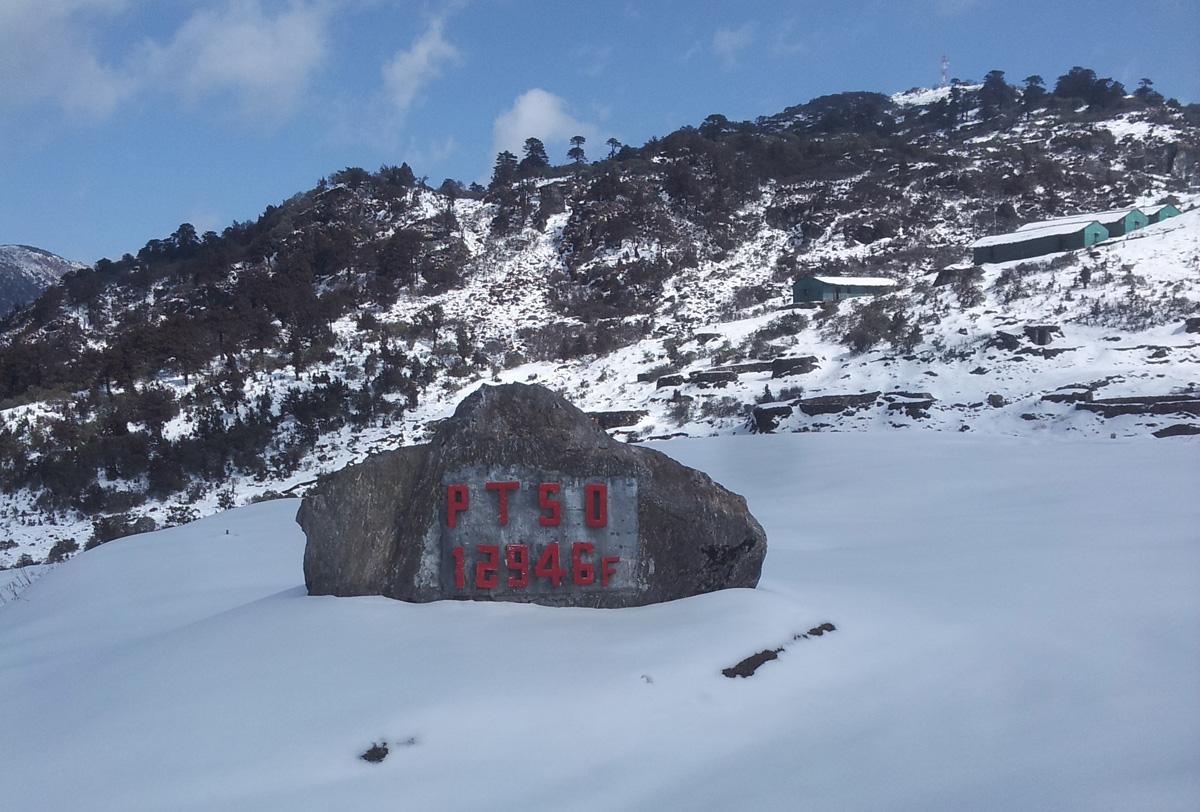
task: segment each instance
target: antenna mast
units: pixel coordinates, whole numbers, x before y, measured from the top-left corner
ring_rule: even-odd
[[[947,56],[943,54],[941,58],[940,69],[941,67],[939,88],[943,88],[949,86],[949,60]]]

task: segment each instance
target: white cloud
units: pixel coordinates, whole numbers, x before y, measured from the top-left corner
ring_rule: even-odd
[[[547,143],[548,148],[552,142],[561,145],[574,135],[582,135],[595,145],[600,141],[600,134],[596,125],[576,119],[569,113],[566,101],[560,97],[541,88],[533,88],[518,96],[513,105],[497,117],[493,124],[493,154],[506,150],[520,156],[525,139],[535,137]],[[551,155],[552,161],[559,162],[562,158]]]
[[[423,88],[439,76],[444,66],[460,59],[459,51],[443,36],[443,21],[435,18],[426,31],[406,50],[398,51],[382,69],[385,94],[397,113],[403,114],[410,108]]]
[[[804,29],[798,19],[790,18],[774,26],[770,38],[770,53],[776,57],[788,57],[806,53],[812,50],[810,43],[813,38],[812,32]]]
[[[299,103],[328,52],[327,29],[333,0],[298,0],[267,9],[257,0],[231,0],[199,6],[167,40],[116,47],[102,37],[120,15],[146,3],[142,0],[0,0],[0,104],[49,104],[72,116],[104,118],[133,96],[161,92],[193,102],[210,97],[231,98],[244,114],[259,120],[284,118]]]
[[[71,115],[99,118],[106,116],[137,89],[138,80],[121,66],[101,61],[88,31],[103,18],[120,12],[127,6],[126,0],[4,0],[0,5],[0,105],[49,102]]]
[[[191,16],[166,45],[148,44],[143,54],[146,73],[164,90],[179,89],[187,100],[194,102],[215,95],[233,95],[243,115],[258,120],[278,120],[286,117],[298,106],[328,52],[328,7],[322,3],[292,3],[272,13],[264,10],[258,0],[232,0],[216,9],[200,9]]]
[[[712,38],[712,49],[715,55],[728,67],[732,67],[737,61],[741,53],[754,42],[755,34],[753,22],[748,22],[737,28],[720,28],[715,31]]]
[[[612,52],[612,46],[581,45],[574,49],[572,55],[580,72],[591,77],[597,77],[607,71],[611,62]]]

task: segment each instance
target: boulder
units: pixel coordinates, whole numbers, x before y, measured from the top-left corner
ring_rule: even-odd
[[[1046,325],[1029,325],[1024,327],[1025,336],[1033,343],[1040,346],[1043,346],[1050,343],[1056,335],[1060,337],[1063,335],[1061,328],[1057,325]]]
[[[780,419],[790,416],[794,412],[791,403],[784,403],[772,403],[756,405],[752,411],[750,426],[752,433],[771,433],[776,427]]]
[[[1020,339],[1017,335],[1003,331],[997,331],[993,338],[987,343],[986,347],[995,347],[1006,350],[1016,350],[1020,345]]]
[[[463,400],[428,443],[389,451],[321,479],[302,502],[297,518],[307,537],[303,570],[310,595],[380,595],[417,602],[451,599],[503,600],[561,606],[618,607],[642,605],[733,587],[755,587],[766,550],[766,536],[741,497],[656,450],[615,442],[584,413],[550,390],[534,385],[484,386]]]

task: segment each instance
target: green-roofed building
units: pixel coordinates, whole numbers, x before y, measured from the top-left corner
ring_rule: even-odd
[[[1181,212],[1175,205],[1167,203],[1142,208],[1151,223],[1161,222],[1172,217],[1180,216]]]

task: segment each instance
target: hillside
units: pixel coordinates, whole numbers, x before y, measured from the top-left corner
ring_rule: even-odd
[[[300,567],[305,538],[292,520],[299,500],[276,500],[95,549],[45,575],[0,612],[0,717],[12,742],[0,764],[7,809],[100,811],[373,809],[403,798],[402,808],[449,810],[541,806],[547,796],[558,809],[1080,810],[1193,810],[1197,793],[1200,572],[1195,446],[1133,440],[1098,443],[1059,438],[1036,444],[1019,437],[861,433],[677,439],[659,447],[744,495],[771,539],[759,589],[728,590],[641,608],[601,611],[460,600],[417,605],[378,597],[308,597]],[[754,651],[785,647],[750,678],[727,678],[720,672]],[[388,745],[386,760],[372,765],[359,758],[374,744]],[[515,779],[511,752],[518,752],[529,788]],[[834,632],[796,637],[827,621]]]
[[[21,245],[0,245],[0,314],[8,314],[15,308],[30,302],[70,271],[84,267],[42,249]]]
[[[74,273],[4,322],[0,346],[0,565],[62,559],[86,544],[179,522],[276,493],[299,494],[316,477],[376,450],[419,441],[472,388],[488,381],[538,381],[562,392],[629,442],[667,437],[774,431],[950,431],[988,434],[1138,436],[1198,421],[1177,403],[1195,394],[1200,377],[1200,336],[1182,328],[1200,307],[1200,110],[1142,96],[1086,98],[1011,88],[989,83],[899,94],[853,93],[824,97],[748,123],[717,116],[597,162],[552,167],[533,143],[524,160],[502,153],[490,188],[422,184],[407,166],[343,170],[249,222],[203,235],[187,225],[135,253]],[[959,269],[971,239],[1044,217],[1174,200],[1185,214],[1089,249],[1022,262]],[[785,310],[794,276],[812,273],[887,276],[900,283],[896,294]],[[1033,344],[1023,331],[1038,324],[1058,327],[1049,345]],[[1127,397],[1166,398],[1162,402],[1104,403]],[[781,378],[769,365],[794,358]],[[950,267],[952,282],[933,284]]]

